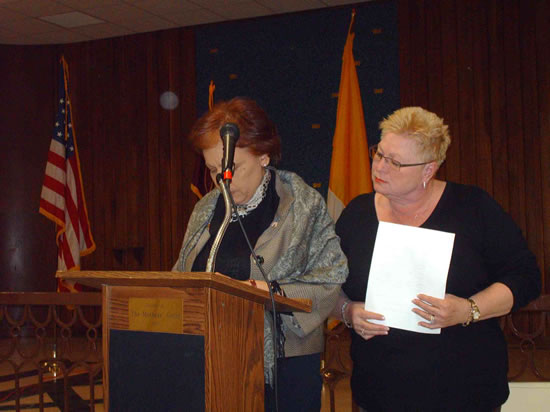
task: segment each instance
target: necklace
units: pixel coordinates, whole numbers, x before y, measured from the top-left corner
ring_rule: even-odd
[[[258,206],[266,196],[269,183],[271,179],[271,174],[266,168],[264,174],[264,175],[260,184],[251,199],[245,204],[241,205],[237,205],[236,208],[238,215],[242,218],[246,217],[249,213],[258,207]],[[231,222],[234,222],[238,220],[237,214],[233,212]]]
[[[430,195],[424,206],[414,214],[398,213],[392,209],[392,214],[399,223],[416,225],[426,217],[433,210],[434,206],[434,196]]]

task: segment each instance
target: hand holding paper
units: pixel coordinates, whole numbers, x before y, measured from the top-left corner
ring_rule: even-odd
[[[470,304],[466,299],[450,294],[446,294],[444,299],[439,299],[422,294],[419,294],[417,299],[413,299],[413,303],[419,307],[411,310],[425,319],[419,324],[426,328],[447,327],[463,323],[468,317],[470,313]],[[430,322],[430,314],[434,314],[434,321]]]
[[[385,320],[372,322],[407,330],[424,333],[440,333],[440,329],[431,329],[418,325],[419,321],[427,321],[412,310],[416,307],[411,301],[421,294],[440,299],[444,299],[446,282],[454,241],[454,234],[438,231],[384,222],[380,222],[376,239],[370,271],[365,303],[365,310],[385,315]]]
[[[353,328],[363,339],[368,340],[376,336],[383,335],[387,335],[389,330],[387,326],[379,324],[374,320],[379,320],[381,321],[385,319],[382,315],[364,310],[362,302],[351,302],[348,306],[346,319],[349,319]]]

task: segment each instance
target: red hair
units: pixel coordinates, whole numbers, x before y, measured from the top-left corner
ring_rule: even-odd
[[[254,154],[259,156],[265,154],[269,155],[271,164],[276,164],[281,158],[281,148],[280,137],[274,124],[269,118],[263,109],[252,99],[243,97],[236,97],[228,101],[221,101],[217,103],[206,113],[195,122],[189,135],[189,140],[195,149],[201,152],[205,149],[213,147],[220,142],[219,129],[227,122],[235,123],[239,127],[240,133],[236,146],[240,148],[247,148]]]

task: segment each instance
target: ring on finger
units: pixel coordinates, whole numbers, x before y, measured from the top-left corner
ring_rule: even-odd
[[[361,336],[364,336],[365,330],[362,328],[361,328],[359,333],[360,333]]]
[[[430,315],[430,323],[434,323],[435,317],[435,315],[431,314]]]

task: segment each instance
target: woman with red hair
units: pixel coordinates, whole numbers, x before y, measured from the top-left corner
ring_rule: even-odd
[[[196,122],[189,136],[191,143],[202,155],[215,183],[217,174],[221,172],[223,149],[219,131],[226,122],[237,124],[240,132],[234,155],[234,176],[229,189],[237,206],[217,253],[216,271],[236,279],[250,282],[267,291],[268,285],[254,261],[238,222],[238,214],[256,254],[261,255],[268,282],[278,284],[285,295],[291,298],[306,298],[312,300],[312,313],[281,314],[281,322],[277,322],[277,331],[284,343],[277,356],[278,405],[280,411],[320,411],[321,401],[320,355],[323,349],[323,324],[339,296],[340,286],[347,277],[347,263],[323,199],[319,193],[308,185],[295,173],[274,168],[280,158],[280,138],[274,125],[263,110],[251,99],[237,97],[217,104]],[[197,203],[190,219],[178,260],[173,269],[177,271],[205,271],[207,260],[217,232],[223,220],[226,208],[217,186]],[[272,342],[272,319],[266,315],[264,323],[264,371],[266,386],[266,411],[271,409],[274,357]]]

